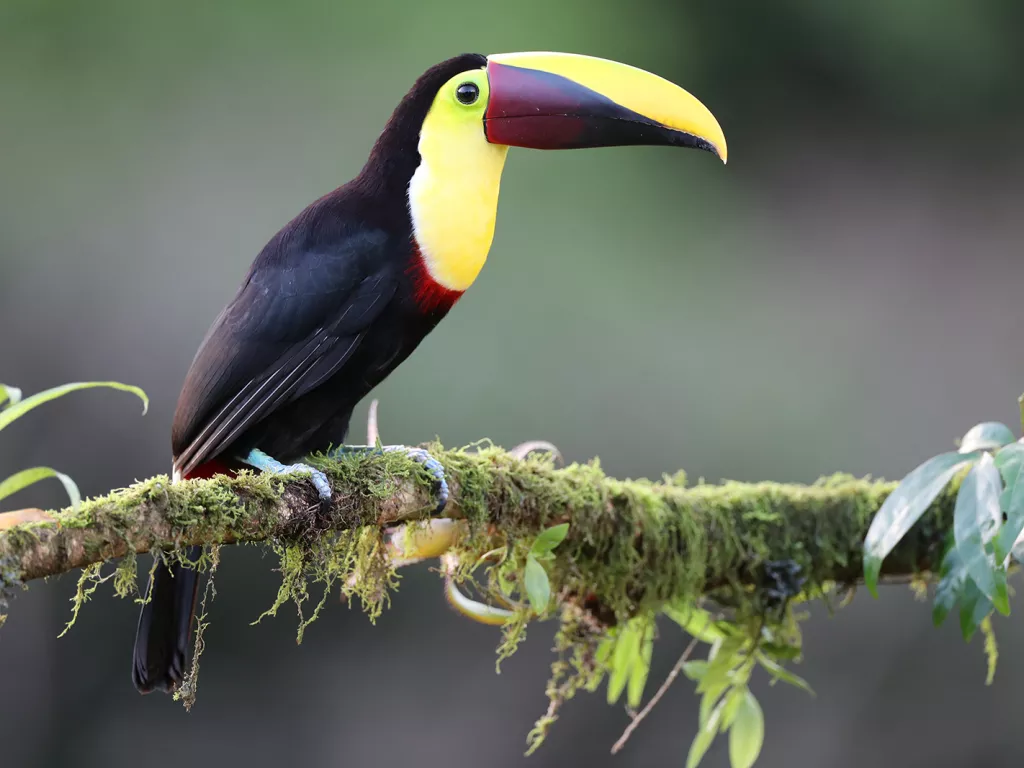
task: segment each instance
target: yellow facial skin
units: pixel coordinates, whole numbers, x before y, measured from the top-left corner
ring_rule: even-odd
[[[712,144],[723,163],[727,161],[727,144],[721,127],[708,108],[686,90],[665,79],[644,70],[614,61],[583,55],[552,52],[523,52],[491,55],[487,59],[498,64],[542,71],[561,76],[603,95],[621,106],[658,122],[667,127],[703,138]]]
[[[464,291],[473,283],[485,263],[493,238],[501,176],[508,147],[489,143],[483,130],[483,116],[487,106],[489,91],[486,70],[480,69],[463,73],[449,80],[439,91],[422,127],[418,146],[421,162],[409,183],[408,196],[414,234],[431,277],[449,290]],[[459,85],[473,83],[480,93],[472,104],[461,104],[456,95]]]
[[[418,149],[421,160],[408,185],[408,202],[414,235],[431,278],[449,291],[465,291],[474,281],[484,265],[493,239],[501,175],[508,149],[499,134],[488,108],[491,94],[487,68],[462,72],[441,86],[421,127]],[[700,101],[679,86],[644,70],[609,60],[575,54],[532,52],[488,56],[488,67],[492,63],[519,70],[538,70],[576,83],[584,94],[593,92],[625,109],[669,130],[669,136],[684,134],[705,140],[725,163],[728,151],[723,131],[714,116]],[[531,94],[513,90],[503,93],[497,84],[496,103],[511,96],[519,100],[509,120],[561,115],[562,106],[540,87],[536,104],[531,103]],[[527,136],[520,144],[514,132],[505,139],[515,145],[549,149],[542,137],[533,144]],[[459,88],[472,85],[478,92],[470,104],[459,100]],[[493,142],[489,141],[484,116],[490,121]],[[565,110],[574,110],[571,91]]]

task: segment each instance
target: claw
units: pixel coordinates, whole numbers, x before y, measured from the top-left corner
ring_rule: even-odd
[[[436,493],[439,500],[434,515],[440,515],[446,507],[450,497],[450,493],[443,466],[429,452],[424,449],[398,445],[383,446],[381,450],[392,452],[396,451],[403,452],[411,459],[420,464],[429,472],[436,482]]]
[[[435,510],[435,515],[440,515],[447,506],[450,496],[450,491],[443,467],[430,453],[423,449],[400,445],[382,446],[378,448],[373,446],[365,446],[343,445],[334,449],[330,455],[336,457],[354,453],[371,453],[379,450],[389,452],[403,452],[411,459],[425,467],[437,483],[435,491],[438,499],[438,503]]]
[[[522,460],[535,451],[545,451],[551,454],[560,463],[564,461],[560,452],[556,446],[548,441],[537,440],[522,443],[509,450],[509,454],[518,459]]]
[[[460,537],[466,534],[467,528],[465,521],[458,521],[447,518],[435,518],[428,520],[415,522],[393,528],[387,532],[386,547],[391,563],[397,567],[425,560],[439,557],[451,549]]]
[[[378,411],[379,401],[375,399],[370,403],[367,419],[367,445],[342,445],[332,451],[331,455],[335,457],[358,452],[372,452],[378,450],[392,452],[396,451],[403,452],[411,459],[425,467],[434,479],[436,483],[436,493],[439,500],[434,515],[440,515],[447,506],[450,496],[450,492],[443,467],[430,453],[423,449],[401,445],[381,446],[378,425]]]
[[[370,402],[367,419],[367,435],[366,442],[368,446],[373,446],[377,445],[380,439],[378,425],[378,414],[379,400],[375,399]]]
[[[452,579],[448,578],[445,585],[445,596],[448,602],[458,613],[476,622],[491,626],[499,626],[504,624],[516,614],[510,611],[492,606],[470,599],[461,592],[454,583]]]
[[[324,473],[307,464],[299,463],[285,465],[258,449],[254,449],[241,461],[264,472],[277,475],[295,473],[309,473],[312,483],[319,494],[321,514],[329,514],[332,500],[332,491],[329,481]]]
[[[471,599],[462,593],[456,586],[452,575],[458,567],[458,560],[451,554],[442,555],[442,567],[445,574],[445,597],[449,604],[459,613],[466,617],[483,624],[491,626],[498,626],[504,624],[515,615],[512,611],[494,607]]]

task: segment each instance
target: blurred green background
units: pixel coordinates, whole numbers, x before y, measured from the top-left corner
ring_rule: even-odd
[[[169,469],[169,425],[179,385],[202,335],[266,240],[302,206],[356,174],[387,116],[420,72],[462,51],[560,50],[604,56],[650,69],[683,85],[715,111],[730,141],[730,164],[724,168],[708,154],[648,148],[552,153],[513,150],[506,168],[496,237],[487,268],[450,317],[379,390],[383,437],[394,442],[548,439],[574,461],[597,455],[615,476],[652,476],[684,466],[693,477],[808,481],[835,470],[899,477],[983,418],[1014,423],[1024,375],[1020,346],[1024,276],[1024,96],[1024,5],[1010,0],[676,1],[467,2],[204,2],[3,0],[0,23],[0,378],[29,392],[70,380],[113,378],[144,386],[154,403],[144,420],[127,396],[99,392],[77,395],[23,419],[2,435],[0,475],[38,463],[53,464],[94,494]],[[290,616],[248,627],[276,594],[271,559],[240,547],[224,555],[196,707],[190,715],[167,698],[137,696],[128,677],[137,606],[102,595],[59,642],[75,578],[61,577],[19,596],[0,638],[0,749],[5,767],[243,765],[368,766],[681,765],[696,727],[697,698],[678,683],[616,759],[606,754],[628,718],[593,694],[570,703],[543,749],[524,763],[525,734],[543,709],[552,628],[538,625],[521,651],[494,675],[498,631],[470,624],[446,609],[437,576],[424,567],[406,572],[393,606],[373,628],[358,611],[335,604],[296,648]],[[995,684],[986,689],[980,639],[965,647],[953,626],[932,630],[929,607],[892,587],[831,617],[821,609],[807,625],[804,673],[820,695],[754,684],[768,719],[762,766],[1007,766],[1019,764],[1024,628],[1017,615],[996,625],[1004,650]],[[667,626],[652,671],[652,690],[681,650],[682,639]],[[61,503],[56,487],[18,497],[19,505]],[[726,766],[728,749],[718,743],[705,764]]]

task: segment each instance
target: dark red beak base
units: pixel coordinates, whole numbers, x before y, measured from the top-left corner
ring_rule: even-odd
[[[487,66],[490,95],[484,122],[486,138],[492,143],[537,149],[566,149],[637,145],[672,145],[714,150],[710,143],[693,135],[668,128],[636,112],[621,106],[604,95],[562,76],[539,70],[527,69],[490,62]]]

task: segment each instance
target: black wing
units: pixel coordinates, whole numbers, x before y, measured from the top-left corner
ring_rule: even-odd
[[[258,257],[240,291],[213,324],[196,355],[180,395],[172,435],[175,469],[185,475],[219,454],[246,431],[285,404],[311,391],[338,371],[358,347],[366,330],[393,298],[399,281],[394,259],[387,256],[388,237],[381,231],[353,233],[330,245],[309,249],[309,239],[284,230]]]

